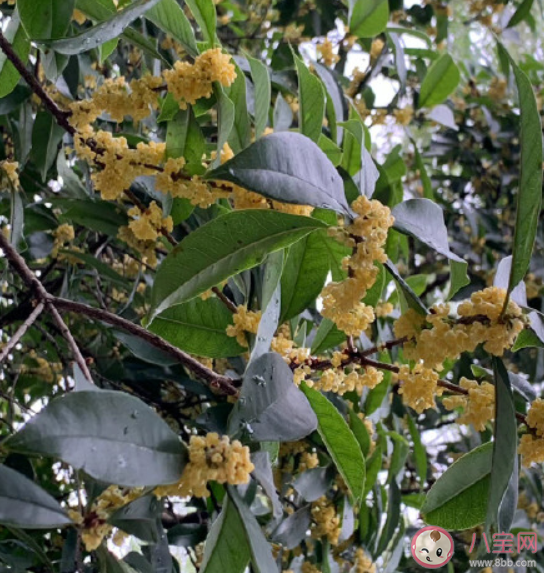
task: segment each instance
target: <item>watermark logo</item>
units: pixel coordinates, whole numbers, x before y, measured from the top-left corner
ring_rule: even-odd
[[[426,568],[431,569],[442,567],[450,561],[453,555],[454,547],[453,540],[450,534],[445,530],[436,526],[429,526],[419,530],[412,539],[411,546],[411,552],[413,557],[418,564]]]

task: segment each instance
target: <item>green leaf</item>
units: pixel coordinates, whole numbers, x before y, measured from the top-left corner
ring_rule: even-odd
[[[353,178],[356,185],[360,193],[365,195],[370,198],[374,192],[379,176],[379,172],[367,148],[370,143],[370,137],[367,129],[360,121],[352,119],[339,124],[345,128],[343,146],[344,152],[342,165]]]
[[[523,1],[516,10],[508,22],[505,28],[509,28],[515,26],[525,20],[530,14],[533,4],[533,0],[523,0]]]
[[[462,288],[470,283],[470,279],[468,276],[468,263],[464,261],[460,262],[455,260],[450,260],[450,289],[448,295],[448,301]]]
[[[370,38],[379,34],[385,30],[389,17],[389,4],[388,0],[349,0],[349,25],[350,33],[361,38]]]
[[[406,281],[402,277],[395,266],[391,261],[387,261],[384,266],[394,279],[399,291],[399,293],[403,295],[409,308],[411,308],[420,314],[425,315],[429,313],[423,302]]]
[[[196,355],[214,358],[222,358],[236,356],[248,350],[239,345],[235,337],[231,337],[226,334],[227,327],[232,324],[232,314],[218,298],[211,298],[204,301],[197,297],[183,304],[173,306],[155,318],[149,329],[182,350]]]
[[[128,218],[126,214],[111,203],[103,201],[63,199],[55,201],[55,205],[61,206],[65,211],[60,217],[61,221],[69,221],[83,226],[94,231],[107,234],[111,237],[116,237],[118,233],[119,227],[128,224]]]
[[[187,164],[201,165],[202,161],[202,156],[206,150],[206,143],[203,134],[191,108],[184,110],[179,110],[173,119],[168,122],[166,137],[166,156],[174,158],[185,157]]]
[[[517,352],[519,350],[530,347],[539,348],[544,348],[544,343],[540,339],[535,332],[529,329],[523,329],[520,333],[511,349],[513,352]]]
[[[293,53],[293,58],[295,62],[298,76],[299,118],[299,128],[301,133],[313,141],[317,142],[322,131],[322,127],[325,110],[325,94],[323,86],[318,77],[312,74],[302,60]]]
[[[371,443],[371,439],[369,435],[368,431],[363,421],[359,418],[354,410],[351,407],[348,411],[349,417],[349,424],[352,431],[360,447],[364,457],[366,458],[368,455]]]
[[[153,494],[141,497],[117,510],[109,517],[108,522],[112,525],[122,530],[126,533],[133,535],[144,541],[154,543],[158,542],[157,518],[159,517],[162,510],[161,502]]]
[[[421,435],[412,416],[408,412],[406,417],[411,438],[413,442],[413,458],[415,462],[416,470],[422,487],[425,482],[427,475],[427,455],[426,450],[421,441]]]
[[[508,59],[513,69],[518,90],[521,121],[520,139],[521,145],[520,178],[517,199],[516,225],[512,250],[513,257],[508,287],[508,293],[522,281],[529,267],[537,230],[542,201],[542,136],[540,124],[540,117],[531,83],[526,75],[516,64],[502,44],[498,43],[499,54]]]
[[[67,31],[71,20],[74,8],[74,0],[17,0],[17,6],[23,27],[24,27],[29,38],[33,40],[37,40],[54,39],[62,37]]]
[[[251,557],[251,551],[242,519],[234,503],[229,496],[225,496],[221,513],[212,525],[205,544],[203,561],[200,569],[201,573],[223,573],[227,571],[231,573],[244,573]]]
[[[325,283],[329,270],[328,252],[324,238],[328,238],[325,232],[315,232],[295,243],[289,249],[281,281],[282,316],[281,322],[288,320],[299,314],[314,302],[319,295]]]
[[[327,102],[326,107],[328,120],[331,137],[337,145],[340,145],[343,136],[342,129],[337,128],[337,123],[345,120],[346,112],[346,101],[342,87],[339,84],[334,73],[328,67],[314,61],[313,65],[316,72],[323,83],[327,97]]]
[[[257,520],[249,508],[234,487],[228,486],[228,496],[230,497],[237,509],[241,518],[251,553],[252,569],[257,573],[278,573],[278,568],[272,553],[272,547],[267,541]],[[227,568],[222,570],[230,572]]]
[[[246,55],[248,61],[250,66],[253,83],[255,87],[255,139],[260,138],[267,125],[271,94],[271,85],[269,72],[267,66],[259,60]]]
[[[39,171],[43,182],[46,181],[49,169],[55,161],[58,153],[58,147],[64,135],[64,131],[56,122],[54,118],[48,111],[39,110],[34,123],[32,135],[32,148],[31,155],[36,167]]]
[[[323,319],[318,328],[312,344],[311,350],[312,354],[320,354],[329,349],[337,346],[346,341],[346,334],[340,331],[332,321],[328,319]]]
[[[226,180],[281,202],[312,206],[335,210],[347,214],[352,214],[345,197],[342,180],[329,160],[316,144],[303,135],[292,132],[281,132],[272,134],[260,139],[228,161],[207,174],[208,179]]]
[[[434,200],[434,189],[433,191],[431,180],[429,176],[424,162],[420,152],[415,141],[411,139],[414,149],[415,166],[419,172],[421,181],[423,188],[423,197],[430,200]]]
[[[495,406],[494,438],[493,447],[491,477],[486,519],[486,531],[498,523],[499,508],[513,473],[517,454],[517,426],[513,398],[508,373],[502,361],[498,357],[493,357],[493,367],[496,397]]]
[[[73,256],[74,258],[79,260],[87,266],[98,271],[101,278],[104,279],[106,278],[119,285],[123,286],[124,288],[128,288],[129,284],[129,280],[125,278],[114,270],[114,269],[105,263],[89,254],[84,252],[73,251],[68,249],[60,249],[59,253]]]
[[[365,499],[368,494],[372,489],[377,482],[378,476],[382,466],[382,448],[378,445],[374,451],[368,459],[365,466],[366,478],[364,486],[363,494],[362,499]]]
[[[314,219],[272,211],[260,210],[241,210],[225,214],[196,229],[180,242],[169,254],[158,269],[152,291],[152,318],[171,306],[193,298],[232,276],[260,264],[268,253],[284,248],[302,238],[315,229],[322,228],[324,224]]]
[[[179,4],[174,0],[160,0],[156,5],[146,12],[145,17],[171,36],[175,40],[180,43],[189,54],[194,57],[199,53],[193,29],[185,14]]]
[[[342,149],[337,145],[329,138],[323,134],[320,134],[318,141],[319,148],[323,151],[334,166],[337,167],[342,160],[343,154]]]
[[[50,47],[57,52],[69,55],[76,55],[93,49],[119,36],[133,21],[141,16],[148,10],[157,4],[160,0],[136,0],[126,8],[118,12],[94,26],[77,35],[67,38],[60,39],[49,43]],[[35,0],[28,0],[27,1],[32,2]]]
[[[448,530],[460,530],[475,527],[483,523],[486,518],[488,499],[491,477],[490,473],[492,465],[493,449],[493,443],[486,443],[464,455],[456,461],[442,474],[431,488],[421,509],[422,517],[429,525],[436,525]]]
[[[460,80],[460,73],[457,66],[449,54],[443,54],[440,58],[433,63],[428,70],[422,82],[419,97],[419,107],[430,107],[442,103],[456,88]]]
[[[251,362],[244,376],[240,398],[235,406],[229,422],[229,433],[236,433],[240,430],[247,432],[252,439],[260,441],[294,441],[304,438],[317,428],[316,416],[306,397],[294,384],[292,371],[278,353],[266,353]]]
[[[17,10],[15,10],[12,15],[9,23],[4,33],[5,39],[11,44],[14,51],[24,65],[27,62],[30,49],[30,42],[24,29],[21,24]],[[13,65],[7,58],[4,52],[0,50],[0,99],[11,93],[15,88],[19,80],[20,75]]]
[[[234,152],[238,153],[249,145],[251,133],[249,116],[247,107],[246,84],[246,80],[244,74],[237,64],[235,64],[236,72],[236,78],[230,87],[225,91],[229,99],[234,105],[233,125],[229,135],[229,143]]]
[[[228,141],[234,124],[235,116],[235,108],[234,104],[226,94],[222,86],[217,81],[214,85],[214,92],[217,102],[217,121],[218,125],[217,142],[217,156],[215,161],[212,165],[215,167],[220,164],[221,160],[220,154],[224,144]]]
[[[343,417],[328,399],[319,392],[310,388],[304,383],[300,386],[317,416],[318,424],[318,431],[325,444],[327,449],[350,491],[355,505],[361,500],[365,483],[365,462],[358,442]]]
[[[25,476],[4,465],[0,465],[0,524],[21,528],[37,529],[62,527],[72,523],[63,509],[54,498]]]
[[[90,392],[82,391],[65,395],[52,401],[39,413],[23,426],[21,430],[2,443],[8,449],[22,453],[55,457],[85,472],[92,477],[103,482],[131,487],[175,483],[180,477],[185,461],[184,447],[178,437],[152,409],[140,400],[124,393],[112,391]]]
[[[214,3],[212,0],[186,0],[186,3],[190,9],[196,21],[200,28],[207,43],[210,48],[216,44],[216,29],[217,25],[216,18],[216,11]]]

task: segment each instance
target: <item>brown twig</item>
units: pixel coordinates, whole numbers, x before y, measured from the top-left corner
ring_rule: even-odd
[[[35,321],[39,316],[44,308],[44,303],[41,301],[27,318],[20,326],[14,334],[7,343],[0,353],[0,364],[6,359],[12,349],[16,346],[19,341],[24,335],[28,329]]]

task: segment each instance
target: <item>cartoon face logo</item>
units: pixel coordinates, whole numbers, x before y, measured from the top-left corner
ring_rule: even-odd
[[[450,534],[442,528],[435,526],[429,526],[419,530],[413,538],[411,544],[411,554],[418,564],[426,568],[439,568],[445,565],[451,560],[453,553],[453,540]]]

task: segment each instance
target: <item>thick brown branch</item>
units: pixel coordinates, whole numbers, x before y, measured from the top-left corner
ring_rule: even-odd
[[[158,349],[170,355],[201,379],[205,380],[211,388],[218,390],[227,395],[237,395],[238,391],[231,378],[218,374],[203,365],[194,358],[169,343],[157,335],[140,326],[110,312],[70,300],[54,297],[52,301],[55,307],[61,310],[78,313],[114,326],[138,337]]]

